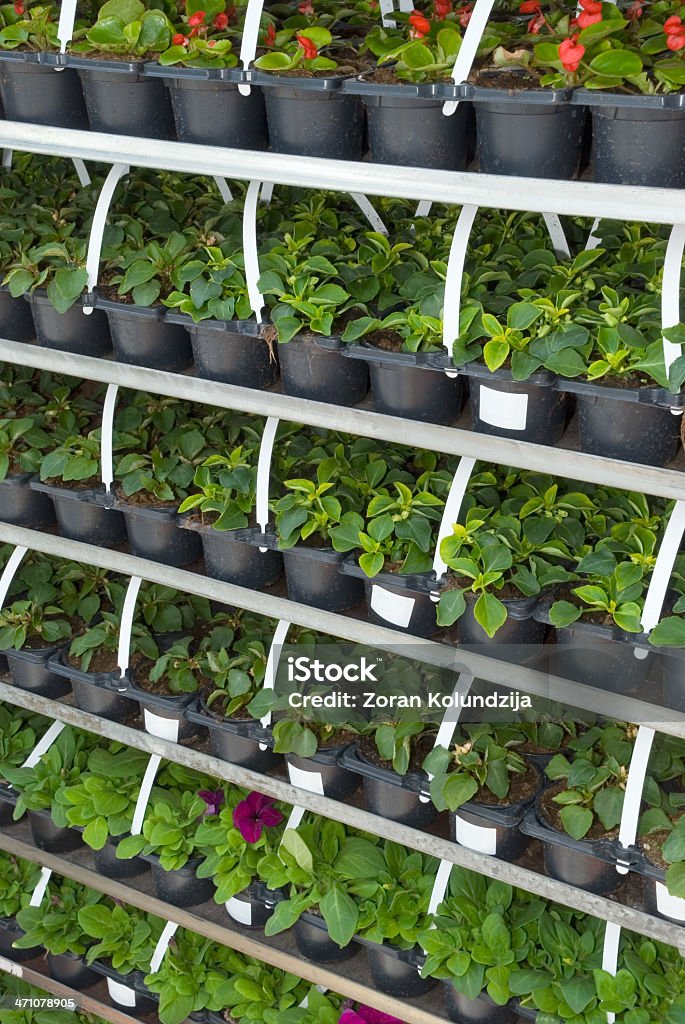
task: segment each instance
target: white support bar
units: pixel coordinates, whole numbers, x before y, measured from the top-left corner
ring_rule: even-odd
[[[459,323],[461,303],[461,288],[464,264],[468,243],[478,207],[474,205],[464,205],[461,209],[452,240],[448,261],[445,283],[445,294],[443,312],[443,345],[448,355],[451,356],[453,345],[459,335]]]
[[[129,665],[134,612],[137,599],[142,580],[140,576],[132,576],[129,581],[122,611],[119,633],[119,639],[117,659],[121,677],[125,675]]]
[[[64,54],[73,35],[74,24],[76,13],[77,0],[61,0],[60,14],[57,32],[57,38],[60,43],[60,53]],[[49,89],[49,85],[45,86]]]
[[[625,792],[619,834],[619,843],[625,850],[635,845],[645,780],[655,733],[654,729],[640,725],[631,758]],[[628,874],[629,864],[619,861],[616,866],[619,874]]]
[[[260,24],[263,7],[263,0],[248,0],[248,4],[243,27],[239,60],[243,70],[248,70],[256,54]],[[248,96],[251,91],[250,85],[240,83],[238,88],[241,95]]]
[[[101,427],[101,442],[100,446],[101,464],[101,477],[106,493],[110,492],[114,477],[113,466],[113,450],[114,416],[118,390],[118,384],[108,384],[103,407]]]
[[[662,287],[662,329],[666,329],[677,325],[680,321],[680,291],[682,262],[685,245],[685,225],[674,225],[670,235],[665,256]],[[663,338],[664,356],[667,372],[673,363],[682,354],[681,346]]]
[[[261,323],[261,314],[264,304],[264,300],[257,283],[260,275],[257,242],[256,220],[260,189],[262,182],[258,180],[251,180],[245,196],[243,214],[243,245],[246,283],[251,307],[257,321]]]
[[[269,523],[269,487],[274,443],[277,429],[280,421],[277,417],[269,416],[264,427],[259,452],[257,472],[256,497],[256,507],[255,511],[257,522],[262,532],[267,530]],[[263,553],[267,548],[260,548]]]
[[[440,552],[441,542],[451,534],[453,524],[457,523],[463,500],[476,460],[472,458],[462,458],[455,473],[445,505],[438,533],[433,562],[433,570],[438,580],[447,572],[447,565]],[[437,602],[440,595],[432,595]]]
[[[494,0],[476,0],[470,19],[464,34],[451,76],[456,86],[462,83],[468,79],[483,33],[487,25],[490,13],[494,4]],[[456,112],[459,101],[446,101],[443,106],[442,111],[445,116],[451,116]]]
[[[645,633],[651,632],[660,619],[666,593],[685,528],[685,501],[678,500],[675,504],[663,535],[645,599],[641,620],[641,625]]]
[[[28,549],[29,548],[17,545],[14,549],[7,562],[0,578],[0,609],[4,606],[8,591],[17,570]]]
[[[284,642],[291,623],[285,620],[279,620],[272,641],[267,659],[263,684],[263,689],[273,691],[275,684],[275,680]],[[267,713],[260,721],[261,728],[268,728],[271,723],[271,711]],[[261,750],[267,750],[267,744],[259,743]]]
[[[148,763],[135,807],[131,828],[131,835],[140,835],[142,830],[145,814],[147,810],[151,792],[161,761],[161,756],[152,754]]]
[[[104,183],[97,202],[91,226],[86,263],[86,268],[88,276],[87,287],[89,291],[93,291],[97,284],[104,229],[110,206],[116,188],[121,178],[129,172],[130,167],[128,163],[114,163],[110,170]],[[88,315],[92,312],[92,307],[84,307],[83,312]]]

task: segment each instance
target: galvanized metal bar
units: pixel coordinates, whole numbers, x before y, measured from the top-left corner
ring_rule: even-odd
[[[0,360],[149,392],[263,416],[269,416],[393,442],[404,439],[416,447],[547,473],[563,455],[563,475],[567,478],[677,499],[685,499],[685,473],[678,469],[660,469],[587,454],[567,448],[551,447],[478,433],[471,430],[412,421],[376,413],[366,409],[342,407],[289,396],[275,391],[265,392],[153,369],[33,346],[0,338]]]
[[[302,806],[313,812],[449,862],[535,893],[547,899],[582,911],[682,949],[685,955],[685,929],[662,919],[548,877],[534,870],[470,850],[451,841],[392,821],[353,806],[293,786],[279,778],[258,773],[214,757],[210,754],[154,737],[145,732],[88,714],[70,706],[35,695],[0,682],[0,699],[50,716],[59,720],[233,783],[250,790],[256,790],[293,806]]]
[[[81,543],[58,536],[0,523],[0,540],[132,576],[136,576],[196,595],[319,631],[376,648],[405,655],[458,673],[462,672],[496,684],[619,720],[626,720],[685,739],[685,714],[662,709],[644,701],[592,687],[517,664],[426,639],[408,636],[393,630],[351,617],[296,603],[285,598],[252,590],[118,551]]]
[[[140,167],[162,168],[183,173],[261,180],[292,185],[441,202],[594,217],[635,220],[672,224],[685,223],[685,198],[683,190],[490,175],[315,158],[256,151],[228,149],[3,121],[0,125],[0,147],[109,163],[126,163]]]
[[[137,878],[134,884],[124,884],[108,878],[91,869],[89,853],[82,851],[60,856],[41,851],[32,844],[28,827],[21,824],[1,833],[0,848],[16,855],[51,868],[55,871],[80,883],[193,931],[216,942],[347,997],[398,1017],[407,1024],[445,1024],[446,1018],[432,1011],[436,1001],[434,993],[417,1000],[404,1001],[378,991],[361,956],[340,964],[335,971],[310,962],[300,956],[291,936],[286,933],[270,938],[262,937],[258,939],[235,926],[224,909],[212,902],[203,904],[193,909],[183,909],[164,902],[151,895],[149,878]],[[127,1017],[120,1024],[136,1024]]]

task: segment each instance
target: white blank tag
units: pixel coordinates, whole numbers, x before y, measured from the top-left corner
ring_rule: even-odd
[[[456,842],[476,852],[491,855],[496,854],[496,828],[479,826],[463,819],[457,812],[456,817]]]
[[[178,741],[179,721],[175,719],[166,718],[155,714],[144,708],[144,716],[145,730],[152,735],[157,737],[176,742]]]
[[[250,903],[236,898],[232,896],[226,903],[226,909],[230,917],[237,922],[248,926],[252,924],[252,909]]]
[[[392,593],[385,588],[373,583],[371,593],[370,608],[386,621],[402,627],[408,627],[415,603],[415,598]]]
[[[479,388],[479,416],[484,423],[505,429],[516,430],[524,430],[526,426],[528,398],[527,394],[515,394],[494,390],[480,383]]]
[[[39,907],[42,901],[53,870],[43,867],[41,869],[41,876],[36,886],[30,899],[29,905],[33,907]]]
[[[678,921],[685,921],[685,899],[670,895],[666,886],[662,882],[655,882],[657,907],[660,914]]]
[[[106,979],[109,994],[112,999],[122,1005],[133,1008],[136,1004],[136,993],[134,989],[115,980],[109,977]]]
[[[288,768],[290,783],[295,786],[316,794],[323,795],[324,793],[323,781],[321,773],[317,771],[309,771],[301,769],[289,763]]]

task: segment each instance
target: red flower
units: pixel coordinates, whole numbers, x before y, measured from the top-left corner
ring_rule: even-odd
[[[644,7],[643,3],[639,0],[635,0],[626,11],[626,16],[629,21],[635,21],[641,17]]]
[[[296,37],[298,43],[304,52],[304,59],[315,59],[318,55],[318,49],[312,40],[302,35],[297,34]]]
[[[591,25],[602,21],[602,13],[597,13],[593,14],[583,11],[577,18],[577,24],[581,29],[585,29]]]
[[[275,27],[273,23],[270,23],[266,32],[265,36],[264,45],[268,48],[273,47],[275,43],[276,35]]]
[[[25,13],[25,8],[23,3],[21,0],[17,0],[14,4],[14,11],[16,15],[21,16]]]
[[[527,32],[533,34],[538,34],[541,28],[547,24],[543,13],[540,11],[529,19],[527,28]]]
[[[680,32],[682,28],[682,20],[680,17],[673,15],[666,20],[663,27],[666,34],[670,34],[674,32]]]
[[[434,0],[434,9],[435,17],[440,20],[444,20],[451,12],[452,7],[451,0]]]
[[[581,60],[585,53],[585,48],[577,42],[577,35],[563,41],[559,46],[559,57],[566,72],[574,72],[577,70]]]
[[[466,28],[470,21],[473,9],[473,4],[469,3],[458,9],[460,26]]]
[[[212,23],[215,28],[220,31],[225,30],[229,23],[229,16],[225,13],[220,13],[215,16]]]
[[[204,11],[198,11],[191,15],[188,19],[188,24],[193,27],[198,27],[204,25],[206,15]]]
[[[172,45],[187,45],[188,40],[186,36],[180,33],[177,34],[172,37]]]
[[[518,7],[521,14],[533,14],[539,12],[541,8],[540,0],[523,0]]]
[[[302,14],[308,16],[312,16],[314,13],[314,9],[311,0],[302,0],[304,1],[298,5],[298,11]]]
[[[667,48],[672,51],[675,52],[679,51],[685,47],[685,28],[680,32],[674,32],[667,35],[666,44]]]
[[[272,798],[254,791],[235,807],[233,814],[233,824],[240,832],[243,839],[250,844],[258,841],[264,829],[277,826],[283,821],[283,814],[271,805],[276,801]]]
[[[211,39],[209,40],[208,41],[208,46],[211,48],[215,47],[217,42],[215,39]]]
[[[414,10],[409,17],[409,22],[411,26],[410,33],[411,38],[415,39],[419,39],[430,33],[430,21],[422,14],[418,11]]]

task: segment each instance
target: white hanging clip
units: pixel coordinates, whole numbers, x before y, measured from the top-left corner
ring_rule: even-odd
[[[260,189],[262,182],[251,179],[245,196],[243,214],[243,245],[246,282],[250,304],[257,321],[261,323],[261,314],[264,304],[264,299],[258,287],[260,273],[258,256],[256,220]]]
[[[62,0],[60,10],[60,14],[57,32],[57,38],[60,44],[60,53],[64,54],[73,36],[74,23],[76,14],[76,0]],[[60,67],[55,70],[65,70]]]
[[[676,224],[672,228],[666,250],[663,274],[661,307],[662,311],[662,329],[666,329],[677,325],[680,321],[680,284],[683,253],[685,246],[685,224]],[[665,365],[667,372],[675,361],[682,354],[681,345],[663,339]],[[673,409],[674,414],[680,414],[681,410]]]
[[[168,921],[159,939],[151,960],[149,973],[154,974],[158,972],[169,945],[179,926],[177,923]]]
[[[624,850],[633,847],[635,843],[646,775],[653,742],[655,735],[655,729],[640,725],[631,757],[625,791],[619,833],[619,844]],[[624,875],[628,873],[631,864],[624,860],[618,860],[616,866],[618,873]]]
[[[21,766],[24,768],[34,768],[44,753],[46,753],[57,739],[65,727],[65,722],[53,721],[40,740],[33,749]]]
[[[494,0],[476,0],[468,25],[464,34],[451,76],[455,85],[459,85],[468,79],[483,33],[487,25],[490,13],[494,4]],[[459,102],[458,100],[444,102],[442,110],[443,115],[450,116],[456,112]]]
[[[263,684],[263,689],[273,691],[275,684],[275,680],[284,642],[291,623],[285,620],[279,620],[272,641],[267,659]],[[260,721],[260,725],[264,730],[271,725],[271,712],[267,712]],[[260,750],[267,750],[267,744],[259,743]]]
[[[565,233],[558,214],[554,213],[544,213],[543,218],[548,230],[552,245],[556,255],[563,258],[570,259],[571,253]]]
[[[215,175],[213,178],[221,197],[226,204],[232,202],[233,196],[229,186],[225,178],[220,176]]]
[[[34,907],[38,907],[42,902],[46,890],[52,874],[52,870],[44,866],[41,869],[41,875],[37,884],[32,894],[29,902],[29,906]]]
[[[594,221],[584,248],[587,252],[593,250],[600,246],[601,242],[601,238],[596,233],[601,220],[598,216]]]
[[[8,591],[15,574],[22,560],[28,549],[22,546],[16,546],[9,558],[0,577],[0,609],[4,606]]]
[[[243,28],[239,60],[244,72],[248,70],[254,59],[256,52],[261,18],[263,7],[263,0],[248,0]],[[248,96],[252,90],[248,83],[241,83],[237,86],[241,95]]]
[[[262,534],[267,531],[269,524],[269,485],[275,435],[280,421],[277,417],[267,417],[261,441],[258,460],[256,492],[256,519]],[[258,548],[262,553],[266,551],[266,547]]]
[[[452,527],[458,520],[464,496],[475,465],[475,459],[462,457],[455,473],[445,505],[438,533],[433,562],[433,570],[438,581],[446,572],[448,567],[440,553],[441,542],[452,533]],[[434,602],[439,601],[439,593],[435,592],[430,595]]]
[[[366,195],[362,193],[357,193],[349,192],[350,195],[364,214],[373,229],[377,232],[387,236],[389,234],[388,229],[380,216]]]
[[[478,208],[474,205],[465,205],[461,209],[452,240],[448,260],[445,283],[445,294],[443,312],[443,345],[447,354],[451,357],[453,345],[459,336],[459,325],[463,271],[468,242]],[[458,370],[446,371],[448,376],[457,377]]]
[[[111,202],[116,188],[120,180],[129,170],[129,164],[115,163],[110,169],[98,198],[93,218],[90,232],[86,262],[86,268],[88,276],[87,285],[88,291],[92,292],[96,288],[99,271],[99,265],[105,225]],[[91,315],[93,307],[83,306],[83,312],[87,315]]]
[[[434,742],[433,750],[440,746],[448,749],[460,717],[464,699],[469,692],[474,680],[474,676],[464,673],[459,673],[453,690],[451,706],[447,708],[440,725]],[[427,795],[420,793],[420,802],[428,803],[431,798]],[[427,775],[429,784],[434,776],[428,771]]]
[[[101,476],[106,494],[110,493],[114,477],[113,470],[113,449],[114,415],[118,391],[118,384],[108,384],[103,407],[101,427],[101,442],[100,446],[101,452]]]
[[[613,922],[607,922],[605,928],[605,932],[603,952],[602,969],[615,976],[617,972],[618,964],[619,947],[621,932],[621,927],[617,924]],[[607,1020],[608,1024],[613,1024],[616,1018],[614,1012],[607,1012]]]
[[[122,611],[119,633],[119,642],[117,659],[121,677],[124,677],[129,665],[134,612],[139,591],[142,581],[141,577],[133,576],[129,581]]]
[[[137,800],[134,812],[131,828],[131,835],[139,835],[141,834],[145,816],[155,778],[161,762],[161,756],[154,754],[151,755],[146,769]]]

